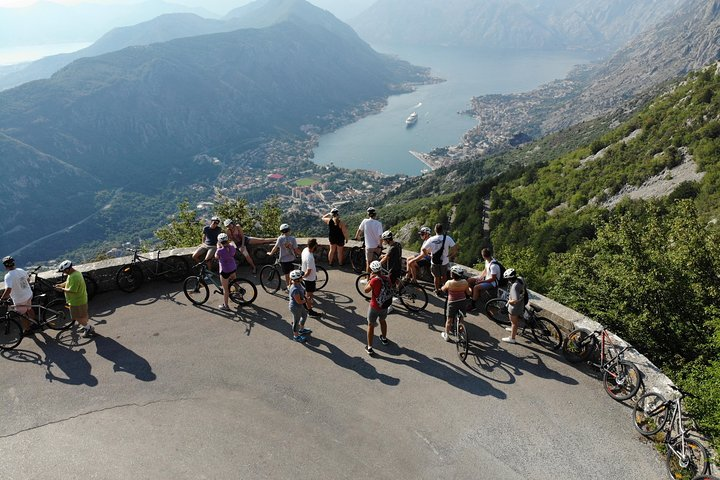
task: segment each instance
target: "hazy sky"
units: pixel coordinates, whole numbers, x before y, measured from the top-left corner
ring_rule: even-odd
[[[342,19],[347,19],[358,14],[372,4],[376,0],[307,0],[310,2],[322,8],[330,11],[335,15]],[[202,7],[219,14],[225,14],[230,10],[237,7],[251,2],[253,0],[163,0],[169,3],[173,3],[196,7]],[[81,3],[110,4],[126,4],[139,3],[143,0],[48,0],[54,3],[69,5],[73,5]],[[0,7],[19,7],[28,6],[38,2],[40,0],[0,0]]]

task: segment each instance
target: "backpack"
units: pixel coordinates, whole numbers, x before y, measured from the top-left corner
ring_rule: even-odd
[[[508,282],[507,283],[507,279],[504,278],[504,273],[506,269],[500,262],[494,259],[489,263],[494,263],[499,266],[500,272],[498,279],[498,286],[501,287],[506,287]]]
[[[392,305],[393,295],[392,287],[389,280],[387,276],[379,275],[378,277],[381,282],[381,288],[376,300],[381,309],[385,309]]]
[[[526,286],[525,281],[523,277],[517,277],[516,281],[520,282],[523,287],[523,306],[527,306],[529,302],[529,295],[528,290]]]
[[[441,265],[442,263],[442,259],[444,251],[444,247],[447,236],[448,235],[444,235],[442,243],[440,249],[432,254],[431,259],[431,263],[434,265]]]

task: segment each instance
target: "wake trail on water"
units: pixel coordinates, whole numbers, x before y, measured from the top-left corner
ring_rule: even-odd
[[[413,109],[416,109],[422,106],[423,105],[422,102],[419,102],[418,104],[413,107]]]

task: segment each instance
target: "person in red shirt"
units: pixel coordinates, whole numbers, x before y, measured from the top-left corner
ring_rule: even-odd
[[[370,263],[370,278],[363,290],[367,293],[372,293],[367,315],[368,326],[366,351],[369,355],[373,355],[374,351],[372,347],[374,336],[374,330],[379,318],[381,330],[380,340],[384,346],[389,343],[387,336],[387,324],[386,319],[388,312],[388,308],[382,308],[378,301],[382,286],[382,277],[389,283],[390,279],[386,276],[381,275],[382,269],[382,264],[377,260]]]

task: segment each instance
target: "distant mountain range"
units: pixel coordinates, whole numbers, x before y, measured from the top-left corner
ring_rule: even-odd
[[[0,128],[3,163],[12,164],[16,174],[0,187],[0,195],[9,197],[31,186],[33,202],[44,207],[49,222],[37,226],[36,234],[56,230],[87,211],[67,210],[55,187],[56,178],[65,193],[85,192],[81,206],[98,207],[88,200],[96,191],[121,188],[142,194],[161,191],[167,184],[185,185],[218,172],[200,160],[210,155],[230,161],[232,155],[271,138],[301,135],[301,125],[325,126],[329,120],[370,101],[382,101],[390,94],[399,91],[406,82],[425,82],[427,70],[375,52],[348,27],[328,13],[301,0],[264,0],[250,9],[232,12],[239,23],[267,26],[176,39],[76,60],[46,80],[37,80],[0,93]],[[26,204],[20,204],[15,212],[5,208],[0,216],[2,244],[18,247],[27,233],[14,231],[18,218],[31,218]]]
[[[658,21],[681,5],[685,0],[516,0],[511,2],[504,0],[450,0],[446,1],[426,0],[378,0],[375,4],[349,23],[364,39],[374,44],[441,45],[496,49],[578,49],[603,52],[611,52],[642,31]]]

